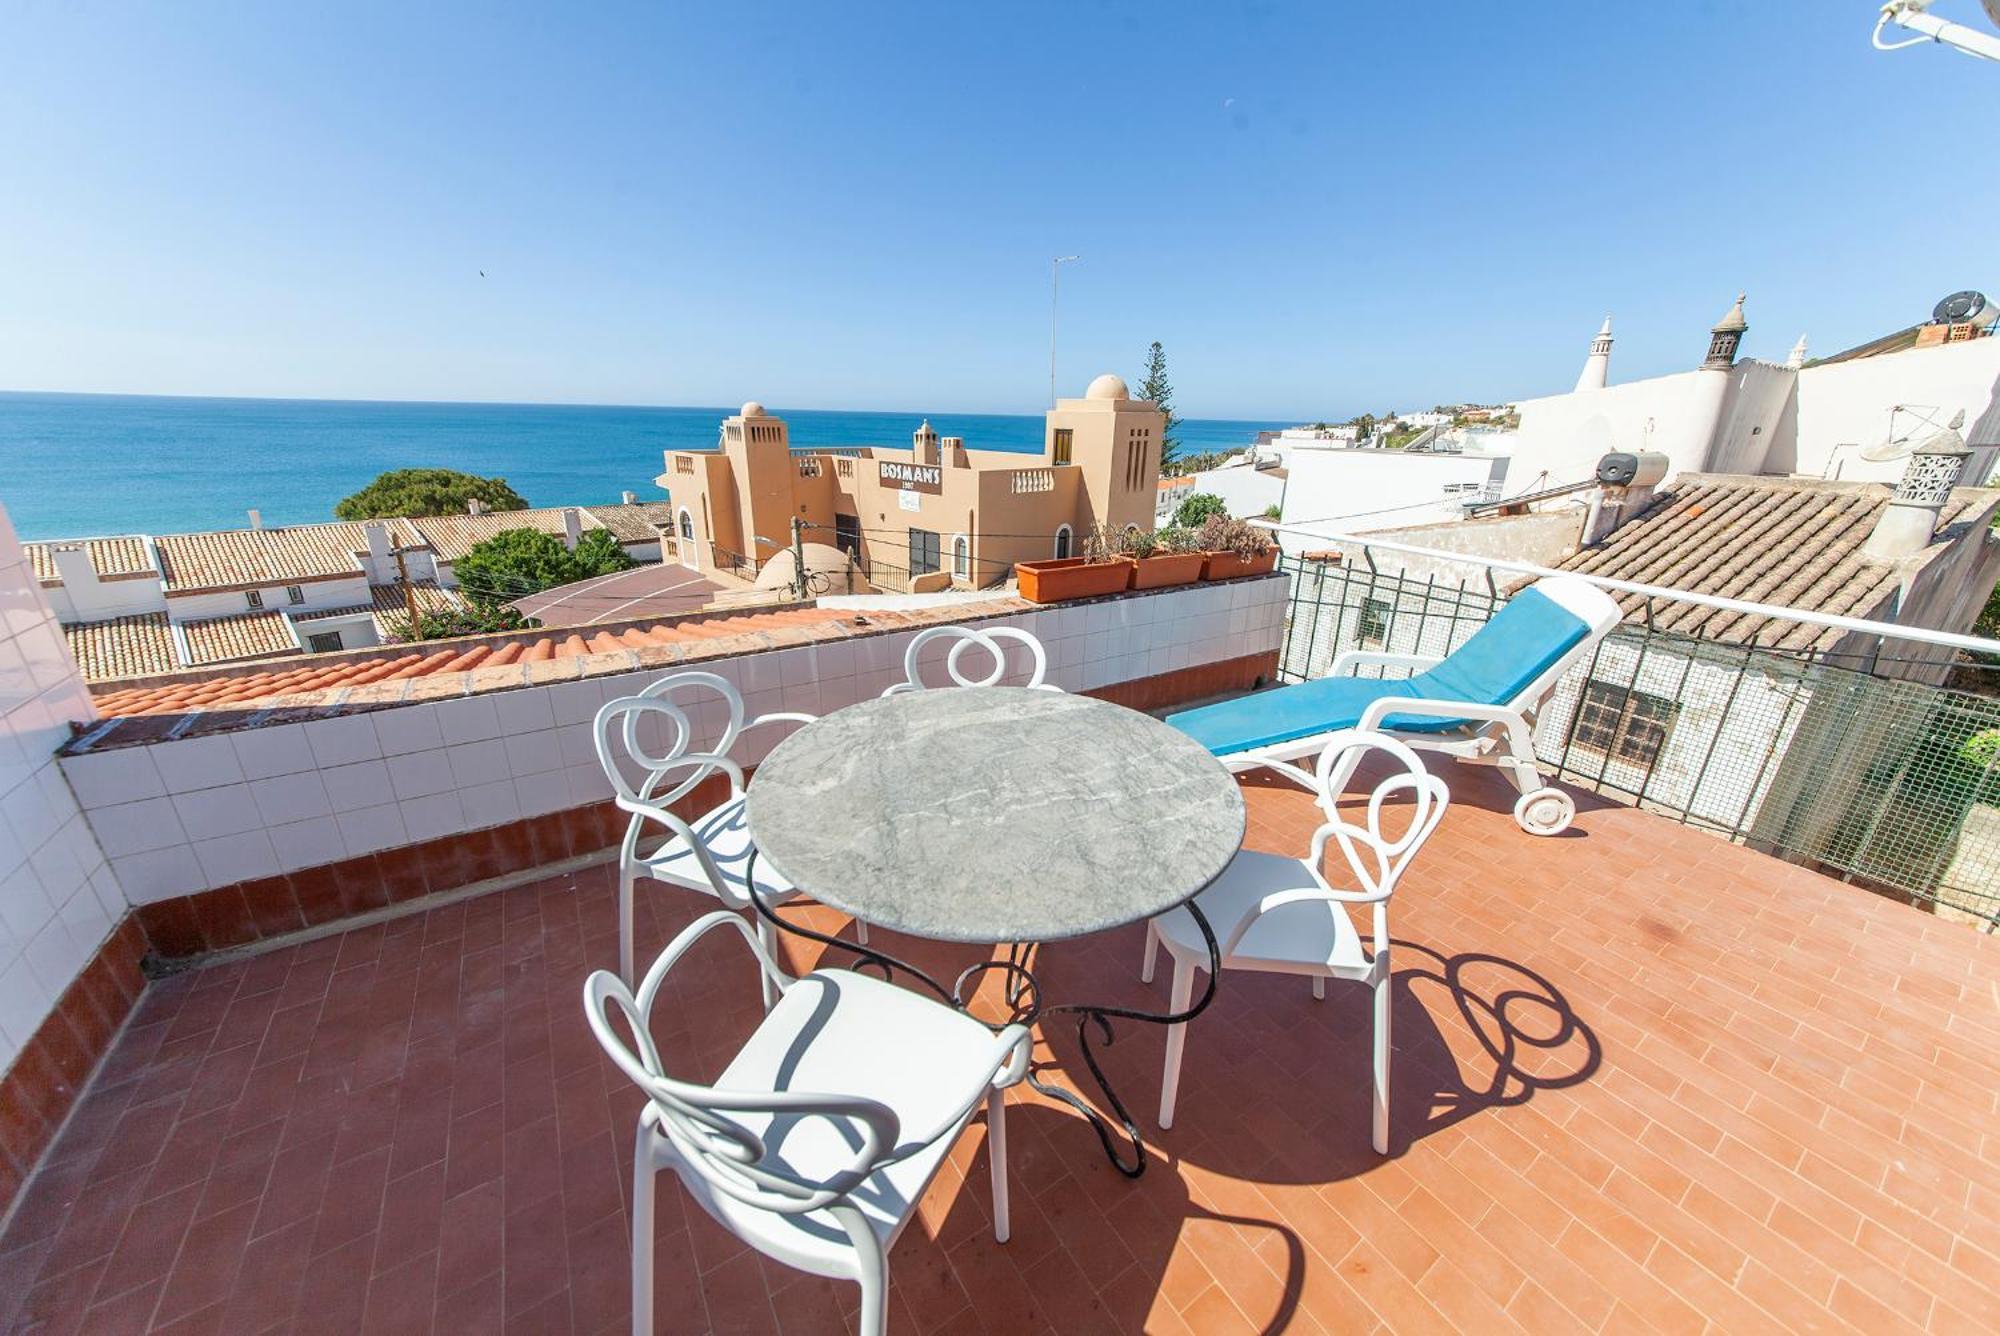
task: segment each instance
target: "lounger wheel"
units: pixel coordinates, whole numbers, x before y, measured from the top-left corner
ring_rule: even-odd
[[[1575,816],[1575,802],[1567,793],[1555,787],[1544,787],[1527,792],[1520,797],[1514,807],[1514,819],[1529,835],[1550,836],[1559,834],[1570,826]]]

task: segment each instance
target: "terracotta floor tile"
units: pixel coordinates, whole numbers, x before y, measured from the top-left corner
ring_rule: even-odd
[[[1450,768],[1455,806],[1394,903],[1394,1159],[1368,1149],[1366,994],[1338,987],[1315,1003],[1299,980],[1231,973],[1190,1035],[1178,1127],[1151,1131],[1163,1036],[1129,1024],[1099,1056],[1157,1145],[1147,1176],[1129,1183],[1102,1165],[1094,1136],[1065,1109],[1024,1089],[1009,1097],[1014,1239],[993,1242],[982,1122],[975,1120],[892,1255],[894,1331],[1585,1330],[1811,1327],[1986,1329],[2000,1304],[1989,1236],[2000,1219],[2000,1134],[1940,1137],[1937,1128],[1982,1128],[1998,1111],[2000,1032],[1973,1009],[2000,944],[1636,811],[1588,808],[1562,841],[1522,837],[1492,776]],[[0,1241],[0,1331],[608,1331],[626,1319],[630,1136],[643,1099],[595,1050],[576,1003],[583,975],[616,954],[610,873],[601,867],[149,985]],[[659,1186],[659,1331],[844,1332],[854,1323],[858,1291],[761,1259],[699,1211],[669,1175]],[[747,973],[695,955],[675,977],[657,1037],[669,1059],[711,1074],[762,1013]],[[1036,967],[1050,993],[1158,1008],[1165,985],[1139,986],[1137,929],[1044,947]],[[1246,781],[1253,846],[1302,850],[1316,817],[1303,790]],[[651,949],[708,905],[658,888],[638,916]],[[1070,1029],[1042,1035],[1037,1056],[1064,1085],[1091,1094]],[[978,953],[883,935],[896,953],[954,973]],[[845,917],[808,905],[804,921],[839,933]],[[787,940],[786,958],[810,969],[822,950]]]

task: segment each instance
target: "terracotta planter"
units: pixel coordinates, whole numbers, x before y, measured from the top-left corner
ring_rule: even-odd
[[[1015,567],[1020,596],[1030,602],[1046,603],[1118,593],[1127,589],[1134,563],[1128,558],[1118,558],[1107,562],[1087,563],[1081,557],[1017,563]]]
[[[1138,559],[1134,562],[1130,588],[1136,590],[1171,587],[1190,583],[1200,579],[1209,554],[1201,552],[1169,553]]]
[[[1226,551],[1208,553],[1203,577],[1211,582],[1267,573],[1275,569],[1279,553],[1274,547],[1255,557],[1245,558]]]

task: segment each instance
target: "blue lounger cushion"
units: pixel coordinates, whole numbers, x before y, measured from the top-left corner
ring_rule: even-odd
[[[1590,633],[1587,623],[1531,586],[1515,596],[1493,618],[1439,665],[1405,679],[1332,677],[1254,694],[1168,716],[1166,720],[1220,756],[1358,725],[1368,706],[1382,698],[1414,698],[1506,706]],[[1390,714],[1381,725],[1388,730],[1415,733],[1445,733],[1466,724],[1466,719]]]

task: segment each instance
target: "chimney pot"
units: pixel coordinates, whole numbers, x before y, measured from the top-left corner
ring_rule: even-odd
[[[264,526],[260,510],[256,508],[250,508],[247,513],[250,523],[250,527],[254,530],[262,530]]]
[[[563,509],[562,516],[564,531],[564,542],[566,547],[574,551],[582,539],[582,518],[580,510],[574,506]]]
[[[1962,410],[1950,423],[1913,450],[1891,498],[1863,546],[1863,555],[1878,562],[1894,561],[1923,550],[1933,540],[1942,510],[1958,483],[1972,452],[1957,429],[1965,420]]]
[[[630,490],[626,490],[621,493],[622,503],[628,506],[635,505],[638,499],[636,493]]]

